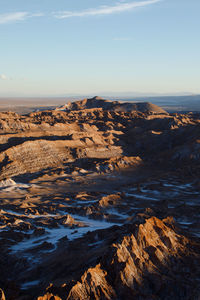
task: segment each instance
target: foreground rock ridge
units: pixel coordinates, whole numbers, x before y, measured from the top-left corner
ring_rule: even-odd
[[[24,115],[19,115],[13,112],[0,112],[0,266],[0,299],[17,300],[117,299],[160,300],[171,299],[195,300],[200,298],[200,204],[199,200],[200,192],[200,113],[170,114],[152,103],[129,103],[105,100],[97,97],[69,103],[52,110],[34,112]]]
[[[199,273],[199,258],[198,247],[191,249],[190,241],[186,238],[176,233],[170,220],[166,219],[162,221],[155,217],[151,217],[141,224],[132,224],[128,225],[123,229],[127,233],[122,232],[120,237],[114,242],[104,254],[97,265],[87,270],[68,292],[68,286],[57,288],[51,285],[44,296],[39,297],[38,300],[49,299],[54,296],[57,299],[155,299],[189,299],[193,296],[197,296],[199,292],[196,287],[197,282],[190,279],[191,271]],[[181,277],[184,272],[184,279]]]

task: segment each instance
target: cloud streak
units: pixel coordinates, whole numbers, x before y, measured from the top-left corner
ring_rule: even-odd
[[[113,6],[101,6],[97,8],[84,10],[82,11],[65,11],[55,14],[55,17],[59,19],[62,19],[76,17],[99,16],[97,15],[108,15],[112,14],[119,13],[132,10],[140,7],[144,7],[148,5],[154,4],[159,2],[162,0],[147,0],[145,1],[136,2],[124,3],[119,3]]]
[[[0,74],[0,80],[9,80],[9,77],[4,74]]]
[[[13,12],[15,13],[0,14],[0,24],[5,24],[17,22],[26,20],[26,19],[34,17],[40,17],[44,15],[41,13],[31,14],[27,12]]]
[[[129,11],[138,8],[143,7],[163,1],[161,0],[145,0],[145,1],[123,2],[119,2],[115,5],[111,6],[101,6],[96,8],[92,8],[80,11],[63,11],[55,13],[54,12],[54,17],[58,18],[59,19],[63,19],[75,17],[82,17],[93,16],[108,15]],[[17,22],[21,22],[31,18],[45,16],[45,14],[41,13],[32,13],[25,11],[21,11],[19,12],[15,12],[0,14],[0,25],[5,24],[13,23]]]

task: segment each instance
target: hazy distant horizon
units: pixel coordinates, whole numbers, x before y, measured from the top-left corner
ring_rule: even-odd
[[[112,92],[95,92],[93,93],[81,93],[59,94],[51,95],[47,94],[41,95],[38,94],[34,95],[1,95],[0,93],[0,100],[3,99],[42,99],[49,98],[47,99],[64,98],[78,98],[82,99],[87,98],[92,98],[96,96],[103,97],[101,98],[108,97],[112,97],[110,98],[117,97],[126,97],[124,98],[136,97],[140,98],[147,97],[166,97],[171,96],[169,97],[193,96],[200,95],[200,93],[185,92],[169,93],[153,93],[133,92],[118,92],[120,93]]]
[[[0,111],[4,111],[9,110],[17,112],[21,114],[26,113],[33,111],[42,109],[43,110],[53,109],[57,107],[62,106],[68,102],[72,102],[86,98],[91,98],[96,95],[82,95],[84,96],[48,97],[12,97],[7,98],[5,97],[0,97]],[[138,97],[130,96],[102,96],[103,99],[111,100],[115,100],[123,102],[150,102],[159,106],[169,112],[186,112],[191,111],[195,112],[200,111],[200,95],[177,95],[171,96],[167,95],[163,96],[164,95],[160,96],[143,96]]]

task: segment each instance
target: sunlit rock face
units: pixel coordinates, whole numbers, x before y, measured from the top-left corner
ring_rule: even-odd
[[[4,290],[0,289],[0,300],[5,300],[5,296],[3,291]]]
[[[97,265],[85,271],[80,280],[75,283],[71,289],[67,291],[66,285],[57,289],[58,296],[62,299],[146,299],[187,299],[199,291],[195,289],[195,276],[199,271],[199,267],[196,265],[199,261],[198,247],[194,244],[191,250],[191,241],[175,232],[172,220],[168,218],[162,221],[155,217],[151,217],[140,224],[141,220],[135,220],[134,224],[125,225],[121,234],[112,245],[110,245]],[[54,296],[55,286],[50,286],[47,290],[47,295],[37,298],[41,300],[46,299],[50,295]],[[189,278],[189,274],[193,269],[193,279]],[[186,282],[184,276],[188,278]]]

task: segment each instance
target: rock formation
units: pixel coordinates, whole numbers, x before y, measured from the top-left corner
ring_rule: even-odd
[[[4,293],[2,289],[0,289],[0,300],[6,300],[5,297]]]
[[[19,115],[13,112],[0,113],[0,287],[0,299],[19,300],[113,299],[160,300],[197,300],[200,294],[199,276],[200,225],[199,221],[200,211],[199,201],[200,185],[200,113],[170,114],[150,103],[128,103],[104,100],[98,97],[70,103],[56,109],[33,112],[26,115]]]
[[[66,105],[56,109],[57,110],[66,110],[73,111],[89,109],[93,109],[102,108],[103,110],[116,111],[126,112],[137,111],[147,113],[162,114],[166,114],[168,113],[161,108],[151,103],[135,103],[125,102],[113,101],[105,100],[97,96],[96,97],[79,101],[74,102],[67,104]]]
[[[20,116],[15,113],[0,113],[0,132],[2,133],[0,141],[0,160],[1,172],[0,179],[5,179],[22,174],[32,174],[50,168],[63,168],[70,167],[72,163],[78,167],[90,165],[96,166],[97,171],[102,169],[111,170],[118,168],[137,165],[140,159],[149,158],[158,160],[163,159],[166,153],[171,155],[170,159],[186,159],[198,160],[199,154],[199,119],[190,114],[186,115],[169,115],[157,108],[152,112],[147,107],[155,107],[150,104],[117,104],[113,102],[96,98],[80,101],[69,104],[67,111],[47,111],[32,113],[26,116]],[[145,109],[118,110],[114,109],[110,109],[110,106],[115,107],[120,106],[128,105],[145,107]],[[183,138],[187,135],[187,141]]]
[[[48,295],[62,299],[85,299],[181,299],[195,299],[194,297],[198,295],[198,289],[196,289],[196,285],[198,278],[196,277],[199,271],[199,248],[194,245],[192,250],[189,240],[175,231],[170,219],[166,219],[162,221],[153,217],[140,224],[131,224],[126,226],[127,233],[121,236],[112,244],[96,266],[89,268],[73,286],[64,296],[60,296],[67,291],[66,286],[57,290],[57,294],[53,294],[54,286],[50,287],[46,295],[37,299],[40,300],[48,299]]]

